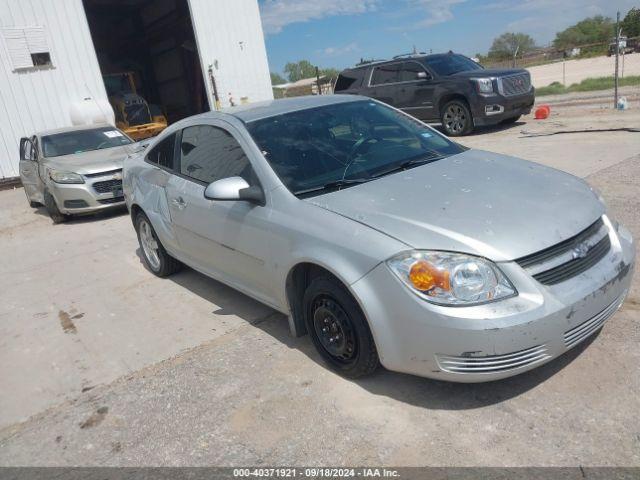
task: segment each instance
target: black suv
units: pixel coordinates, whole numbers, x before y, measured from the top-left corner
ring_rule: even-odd
[[[424,54],[400,55],[389,61],[374,61],[341,71],[335,86],[335,93],[358,94],[374,98],[404,111],[426,122],[441,122],[448,136],[458,136],[470,133],[474,127],[502,123],[515,122],[521,115],[529,113],[534,103],[534,89],[531,83],[529,72],[523,69],[487,69],[461,54],[447,53],[430,55]]]

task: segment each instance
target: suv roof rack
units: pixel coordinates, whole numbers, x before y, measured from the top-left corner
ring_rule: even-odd
[[[387,61],[388,60],[382,59],[365,59],[361,58],[359,62],[355,65],[357,67],[365,65],[367,65],[375,63],[379,63]]]
[[[427,53],[425,52],[414,52],[404,54],[400,54],[393,57],[393,59],[398,59],[400,58],[420,56],[427,55]]]

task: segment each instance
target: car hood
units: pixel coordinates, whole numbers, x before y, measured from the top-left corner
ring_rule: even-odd
[[[457,251],[483,256],[496,261],[513,260],[551,246],[575,235],[597,220],[604,212],[604,207],[584,181],[566,173],[528,161],[478,150],[469,151],[360,185],[305,200],[320,207],[369,226],[414,248]]]
[[[480,70],[474,70],[455,73],[450,77],[476,78],[487,77],[498,77],[524,73],[529,73],[524,69],[484,69]]]
[[[136,144],[130,144],[111,148],[55,157],[44,158],[43,163],[48,167],[58,170],[86,175],[106,171],[121,169],[124,161],[128,154],[133,152]]]

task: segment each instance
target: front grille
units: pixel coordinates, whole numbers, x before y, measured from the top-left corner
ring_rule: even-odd
[[[610,237],[607,235],[588,251],[585,257],[581,258],[576,258],[551,269],[532,276],[538,281],[546,285],[553,285],[567,280],[589,269],[599,262],[608,252],[611,246]]]
[[[537,281],[546,285],[553,285],[569,279],[585,271],[593,266],[607,254],[611,246],[610,238],[601,217],[597,221],[575,236],[543,250],[515,260],[521,267],[528,270]],[[591,245],[582,257],[574,258],[573,252],[581,246]]]
[[[528,73],[514,75],[500,78],[501,88],[501,93],[505,96],[512,96],[524,94],[529,92],[531,88],[531,84],[530,77]]]
[[[115,197],[106,199],[98,200],[99,203],[104,204],[113,204],[117,203],[124,202],[124,196],[118,196],[120,197]]]
[[[531,348],[503,355],[479,356],[458,356],[436,355],[437,360],[439,365],[442,370],[453,373],[498,373],[525,367],[541,362],[550,357],[547,351],[546,345],[540,345]]]
[[[87,201],[79,199],[77,200],[65,200],[64,203],[64,208],[70,208],[68,209],[79,208],[84,208],[88,207]]]
[[[142,104],[134,104],[125,106],[124,108],[127,120],[129,125],[133,126],[151,123],[151,119],[150,115],[149,110],[146,105],[141,103]]]
[[[602,327],[606,320],[612,316],[622,304],[624,297],[624,295],[618,298],[598,314],[574,328],[564,333],[564,342],[567,348],[571,348],[587,338],[592,334]]]
[[[111,193],[115,190],[122,190],[122,179],[117,180],[115,179],[113,180],[104,181],[93,183],[93,187],[97,193]]]
[[[122,169],[113,169],[115,170],[111,170],[102,172],[87,174],[84,175],[85,177],[92,178],[117,174],[122,172]]]

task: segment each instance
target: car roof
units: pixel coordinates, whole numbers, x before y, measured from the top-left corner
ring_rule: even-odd
[[[71,132],[76,131],[88,130],[108,127],[116,129],[114,126],[106,123],[100,124],[80,125],[40,131],[35,134],[40,137],[55,134]]]
[[[347,95],[333,94],[331,95],[312,95],[265,101],[227,108],[220,112],[208,112],[198,115],[199,118],[219,118],[225,115],[230,115],[246,123],[274,116],[318,107],[349,102],[371,100],[370,98],[356,95]]]

